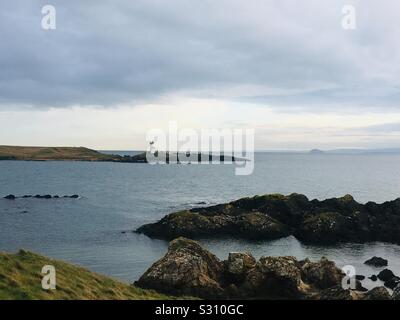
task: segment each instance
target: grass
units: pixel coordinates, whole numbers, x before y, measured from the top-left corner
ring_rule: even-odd
[[[38,160],[36,161],[44,160],[73,160],[94,161],[109,160],[116,156],[103,154],[94,150],[83,147],[33,147],[11,146],[0,146],[0,159],[7,160]]]
[[[61,261],[50,259],[28,251],[21,250],[15,254],[4,253],[0,252],[0,300],[153,300],[176,299],[175,297],[163,295],[151,290],[144,290],[121,282],[113,279]],[[55,267],[56,271],[56,290],[44,290],[41,285],[42,277],[41,271],[44,265],[51,265]]]

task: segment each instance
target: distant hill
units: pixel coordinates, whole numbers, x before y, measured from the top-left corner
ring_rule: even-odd
[[[123,283],[105,276],[94,273],[82,268],[60,261],[51,259],[26,251],[21,250],[16,254],[4,253],[0,252],[0,300],[112,300],[132,300],[171,299],[173,297],[160,294],[151,290],[144,290],[128,284]],[[43,290],[41,284],[42,276],[41,271],[44,265],[51,265],[55,267],[56,271],[56,290]]]
[[[12,146],[0,146],[0,160],[34,160],[38,161],[55,160],[65,160],[88,161],[111,161],[114,159],[118,160],[118,156],[100,153],[100,152],[83,147],[34,147]]]

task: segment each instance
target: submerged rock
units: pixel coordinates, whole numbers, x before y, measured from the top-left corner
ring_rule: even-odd
[[[400,278],[396,276],[393,277],[387,281],[384,282],[384,285],[388,288],[392,289],[392,290],[397,287],[397,286],[400,282]]]
[[[370,259],[364,262],[364,264],[369,265],[376,267],[384,267],[388,265],[388,260],[384,259],[383,258],[374,256]]]
[[[305,195],[293,194],[287,196],[275,194],[240,199],[229,203],[205,207],[201,207],[169,214],[157,222],[145,225],[136,230],[151,237],[171,240],[180,236],[192,238],[211,237],[232,237],[253,240],[262,240],[275,239],[292,235],[304,242],[323,244],[333,244],[343,241],[355,241],[359,242],[372,241],[386,241],[400,243],[400,199],[379,204],[370,201],[364,205],[357,202],[349,194],[343,197],[323,200],[309,200]],[[374,257],[365,263],[384,267],[385,259]]]
[[[355,291],[366,292],[368,291],[368,289],[364,287],[363,286],[361,282],[361,281],[356,279],[356,286]]]
[[[388,269],[384,269],[377,275],[378,279],[385,282],[390,280],[394,277],[395,277],[394,273],[390,270]]]
[[[11,194],[8,195],[3,198],[5,199],[12,200],[16,199],[15,195]]]
[[[374,281],[374,282],[378,280],[378,277],[375,275],[373,275],[368,278],[373,281]]]
[[[330,296],[341,300],[345,294],[349,299],[354,296],[347,290],[331,290],[329,294],[322,291],[342,285],[341,281],[344,275],[334,263],[324,258],[317,262],[306,260],[299,261],[295,258],[290,256],[280,257],[262,257],[257,261],[250,253],[230,253],[227,261],[221,261],[194,241],[184,238],[177,238],[170,243],[167,254],[149,268],[135,284],[140,287],[176,295],[186,295],[209,299],[229,299],[233,298],[250,299],[264,298],[277,299],[317,299]]]

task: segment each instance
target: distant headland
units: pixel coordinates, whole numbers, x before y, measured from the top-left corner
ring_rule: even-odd
[[[146,151],[133,156],[127,155],[107,154],[84,147],[48,147],[4,146],[0,146],[0,160],[38,161],[78,161],[101,162],[139,163],[147,163]],[[222,155],[218,156],[208,155],[209,154],[194,153],[194,162],[199,162],[219,160],[222,162],[235,161],[235,158]],[[189,155],[181,153],[175,153],[174,156],[178,163],[182,162]],[[166,163],[172,162],[169,151],[163,154]]]

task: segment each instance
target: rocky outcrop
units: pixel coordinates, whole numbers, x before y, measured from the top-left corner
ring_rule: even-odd
[[[381,271],[377,276],[378,279],[384,282],[385,287],[392,289],[392,290],[395,289],[400,282],[400,277],[396,276],[392,271],[388,269],[385,269]]]
[[[376,275],[372,275],[368,278],[373,281],[374,281],[374,282],[378,280],[377,276]]]
[[[19,197],[11,194],[6,196],[3,199],[14,200],[18,198],[29,199],[27,198],[44,199],[54,199],[65,198],[78,199],[80,196],[76,194],[72,195],[66,195],[62,196],[46,194],[47,195],[26,195]]]
[[[365,294],[363,298],[363,300],[390,300],[391,298],[391,297],[387,289],[386,288],[381,286],[382,287],[376,287],[372,289]]]
[[[374,257],[371,258],[364,262],[364,264],[376,267],[384,267],[388,265],[388,260],[384,259],[383,258],[374,256]]]
[[[171,240],[180,236],[184,236],[192,238],[209,237],[233,237],[253,240],[274,239],[292,235],[305,242],[322,244],[332,244],[342,241],[353,241],[357,242],[378,241],[400,242],[400,198],[393,201],[378,204],[371,202],[364,204],[357,203],[349,194],[343,197],[324,200],[309,200],[305,195],[293,194],[287,196],[274,194],[241,199],[225,204],[208,207],[197,208],[170,214],[157,222],[140,227],[137,232],[146,234],[151,237]],[[385,263],[376,259],[370,263]]]
[[[306,282],[313,283],[316,287],[320,289],[324,289],[332,287],[336,285],[342,281],[343,277],[342,272],[339,272],[334,262],[327,259],[323,257],[319,262],[313,262],[308,259],[303,260],[301,263],[301,268],[302,277]]]
[[[385,282],[388,281],[394,277],[395,277],[394,273],[390,270],[388,269],[384,269],[377,275],[378,279]]]
[[[289,227],[280,223],[272,218],[261,213],[253,212],[248,214],[232,215],[213,215],[209,216],[190,211],[182,211],[167,216],[158,223],[142,226],[137,231],[156,238],[162,238],[170,240],[180,236],[191,238],[206,237],[217,237],[233,235],[234,234],[242,238],[251,239],[273,239],[289,235],[291,231]]]
[[[224,297],[224,290],[221,286],[223,265],[218,258],[200,246],[197,242],[182,238],[178,238],[170,243],[167,254],[161,259],[152,265],[139,280],[135,284],[140,287],[145,288],[151,288],[157,291],[178,295],[186,295],[213,298],[220,298]]]
[[[209,299],[230,299],[234,298],[251,299],[344,299],[353,299],[356,295],[348,290],[341,289],[341,283],[344,275],[340,269],[336,267],[335,263],[324,258],[314,263],[308,259],[300,261],[293,257],[288,256],[282,257],[261,257],[258,261],[249,253],[230,253],[227,260],[222,261],[202,247],[197,242],[184,238],[179,238],[170,242],[167,254],[149,268],[135,284],[140,287],[176,295],[186,295]]]

